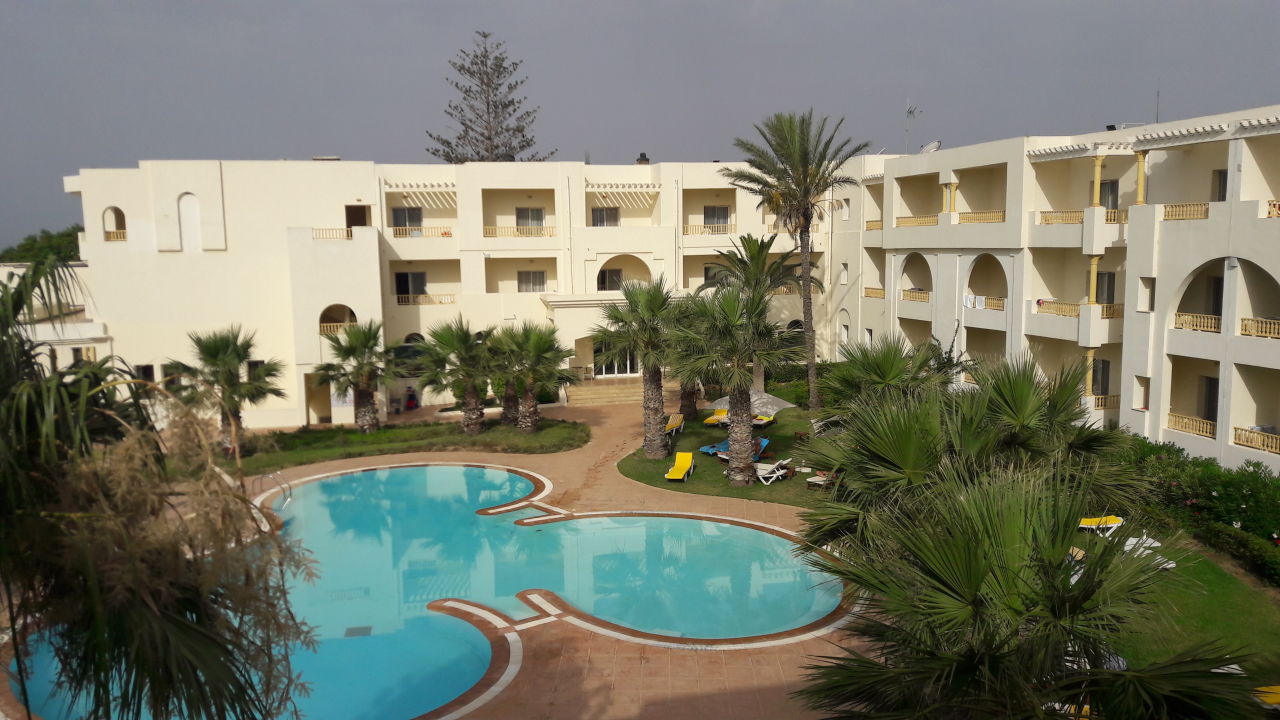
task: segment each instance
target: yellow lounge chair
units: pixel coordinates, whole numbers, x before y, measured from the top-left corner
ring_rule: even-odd
[[[664,429],[664,433],[667,433],[673,436],[678,432],[682,431],[684,427],[684,418],[683,414],[677,413],[678,414],[671,415]]]
[[[694,469],[695,465],[694,457],[692,452],[677,452],[675,456],[675,460],[673,465],[668,472],[665,477],[669,481],[676,481],[685,482]]]
[[[727,421],[728,411],[727,409],[718,409],[713,411],[712,415],[702,421],[706,425],[717,425]]]
[[[1280,709],[1280,685],[1274,685],[1272,686],[1265,686],[1256,688],[1253,693],[1256,699],[1265,706],[1271,709]]]
[[[1104,537],[1108,536],[1124,523],[1124,519],[1118,516],[1108,515],[1108,516],[1089,518],[1082,518],[1079,524],[1079,528],[1096,532],[1100,535]]]
[[[757,415],[753,417],[753,426],[758,427],[764,427],[772,424],[775,420],[775,416],[772,415],[768,416]]]

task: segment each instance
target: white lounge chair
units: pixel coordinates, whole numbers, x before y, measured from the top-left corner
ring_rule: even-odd
[[[763,485],[770,485],[775,481],[786,476],[791,459],[787,458],[772,464],[762,463],[756,463],[755,466],[758,478]]]

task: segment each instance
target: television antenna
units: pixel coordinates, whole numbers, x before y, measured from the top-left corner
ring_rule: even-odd
[[[904,152],[910,152],[909,131],[911,121],[923,114],[923,109],[916,105],[911,105],[908,98],[908,107],[906,111],[906,119],[904,123]]]

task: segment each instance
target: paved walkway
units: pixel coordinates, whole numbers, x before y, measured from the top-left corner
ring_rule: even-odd
[[[524,654],[523,665],[512,684],[490,702],[466,717],[478,719],[601,719],[610,718],[678,720],[683,718],[744,720],[817,717],[789,697],[801,684],[802,668],[813,654],[837,654],[830,642],[835,636],[763,649],[728,651],[677,650],[640,645],[594,634],[563,622],[550,622],[520,631]],[[800,527],[797,508],[773,503],[679,493],[634,482],[616,471],[617,460],[641,445],[639,405],[548,409],[545,416],[583,422],[592,427],[592,440],[582,448],[562,453],[530,455],[466,451],[418,453],[340,460],[293,468],[281,473],[286,480],[385,463],[460,461],[514,466],[542,474],[553,482],[553,492],[542,501],[573,511],[610,510],[673,510],[720,515],[761,522],[793,530]]]

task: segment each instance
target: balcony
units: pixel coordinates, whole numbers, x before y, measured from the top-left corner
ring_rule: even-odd
[[[1078,318],[1080,314],[1080,303],[1067,302],[1052,300],[1038,300],[1036,313],[1061,316],[1063,317]]]
[[[323,322],[319,324],[319,334],[324,335],[334,335],[343,333],[346,328],[355,326],[357,322],[333,322],[327,323]]]
[[[1209,215],[1209,203],[1205,202],[1199,203],[1188,203],[1168,204],[1164,205],[1163,214],[1163,220],[1167,221],[1184,220],[1192,220],[1207,219]]]
[[[863,293],[864,297],[871,298],[884,299],[886,296],[884,288],[865,287]]]
[[[348,240],[352,239],[352,228],[312,228],[312,239],[339,239]]]
[[[1233,442],[1237,445],[1248,447],[1267,452],[1280,454],[1280,435],[1251,428],[1233,427]]]
[[[895,218],[895,227],[913,227],[938,226],[938,214],[933,215],[911,216],[904,216]]]
[[[1267,205],[1267,213],[1266,217],[1271,218],[1280,218],[1280,200],[1270,200]]]
[[[865,224],[865,231],[883,230],[883,220],[868,220]]]
[[[767,232],[772,234],[789,233],[789,229],[783,224],[777,221],[767,224]],[[819,223],[815,222],[810,222],[810,235],[817,235],[820,231],[821,227]],[[728,232],[734,232],[731,228]],[[689,235],[694,233],[685,233]],[[713,233],[717,235],[722,233]]]
[[[1174,319],[1174,329],[1181,329],[1215,333],[1221,333],[1221,316],[1213,315],[1177,312]]]
[[[695,236],[702,235],[724,235],[736,233],[736,224],[693,225],[687,224],[683,226],[683,234]]]
[[[1107,209],[1105,213],[1105,224],[1127,224],[1128,218],[1128,209]]]
[[[959,224],[972,224],[1003,223],[1006,219],[1006,210],[963,212],[958,213],[958,220]]]
[[[922,302],[930,302],[931,298],[931,292],[923,290],[903,290],[901,296],[903,301]]]
[[[1174,430],[1210,438],[1216,437],[1216,422],[1197,417],[1183,415],[1169,412],[1167,428]]]
[[[1084,214],[1083,210],[1075,210],[1071,211],[1039,211],[1039,224],[1044,225],[1079,224],[1083,224],[1084,218]]]
[[[104,231],[104,241],[123,241],[127,240],[127,230],[108,230]]]
[[[434,305],[455,304],[455,296],[452,294],[409,294],[407,295],[396,295],[397,305]]]
[[[453,237],[453,228],[450,226],[420,226],[418,227],[395,227],[391,228],[393,238],[442,237]]]
[[[1246,336],[1276,339],[1280,339],[1280,320],[1257,318],[1241,318],[1241,334]]]
[[[553,237],[555,233],[555,226],[483,226],[483,236],[488,238],[501,237],[515,237],[519,238],[530,237]]]
[[[1090,395],[1085,398],[1086,402],[1095,410],[1115,410],[1119,409],[1120,397],[1117,393],[1110,395]]]
[[[1099,304],[1101,319],[1118,319],[1123,318],[1123,304]]]

